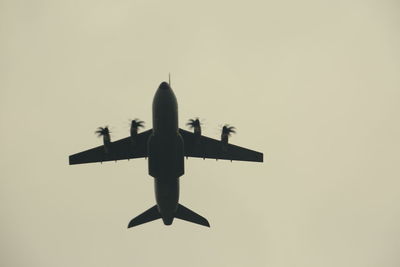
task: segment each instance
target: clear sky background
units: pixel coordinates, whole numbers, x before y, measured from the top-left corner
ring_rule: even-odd
[[[355,267],[399,267],[400,233],[400,124],[400,3],[394,1],[103,1],[1,0],[0,8],[0,265],[9,267],[84,266],[188,266]],[[68,166],[68,155],[99,145],[102,141],[94,136],[96,127],[111,125],[113,140],[126,137],[129,131],[128,119],[137,117],[146,121],[147,129],[151,127],[151,102],[158,85],[172,73],[172,86],[178,99],[180,126],[195,115],[205,119],[204,135],[219,138],[219,124],[230,123],[239,130],[230,142],[264,152],[265,160],[263,164],[192,159],[186,160],[186,174],[181,179],[181,203],[206,217],[211,223],[211,229],[178,220],[168,228],[158,221],[127,230],[127,224],[132,218],[155,204],[152,179],[147,173],[147,160]]]

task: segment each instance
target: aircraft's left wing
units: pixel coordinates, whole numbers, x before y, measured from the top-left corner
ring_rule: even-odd
[[[244,161],[263,162],[263,154],[259,152],[238,146],[230,144],[224,145],[221,141],[204,136],[197,137],[191,132],[179,128],[179,132],[184,140],[185,156],[188,157],[208,158],[240,161]]]
[[[69,165],[78,164],[109,161],[136,158],[147,157],[147,141],[149,137],[152,133],[152,129],[151,129],[137,135],[133,143],[131,137],[124,138],[110,143],[107,153],[104,146],[100,146],[69,156]]]

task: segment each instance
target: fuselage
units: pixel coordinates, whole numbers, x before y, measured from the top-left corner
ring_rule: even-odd
[[[152,110],[153,116],[153,134],[149,137],[148,144],[148,163],[149,175],[154,176],[155,190],[155,195],[158,208],[163,220],[164,224],[168,225],[172,224],[173,218],[178,206],[179,198],[179,177],[184,174],[184,145],[183,140],[179,133],[178,122],[178,107],[176,97],[168,83],[163,82],[157,90],[153,100]]]

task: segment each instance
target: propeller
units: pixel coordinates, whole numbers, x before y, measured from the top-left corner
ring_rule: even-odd
[[[109,152],[110,144],[111,144],[110,131],[108,127],[108,126],[103,127],[105,128],[101,127],[97,127],[99,128],[94,132],[99,136],[97,137],[103,137],[104,150],[106,154],[107,153]]]
[[[186,124],[190,129],[194,129],[194,134],[198,135],[199,137],[201,134],[201,129],[202,121],[201,123],[198,117],[194,118],[196,119],[189,119],[187,123]]]
[[[136,143],[135,140],[138,134],[138,129],[140,128],[144,128],[144,121],[138,120],[140,119],[134,118],[136,119],[131,120],[130,134],[132,142],[132,144],[134,144]]]
[[[201,123],[202,124],[197,116],[195,119],[189,119],[187,123],[185,124],[191,129],[198,127],[201,127]]]
[[[231,135],[235,133],[236,133],[235,127],[228,125],[230,124],[225,124],[222,129],[221,136],[221,141],[224,145],[224,146],[228,144],[228,140]]]
[[[233,126],[228,125],[230,124],[225,124],[222,129],[222,135],[227,135],[229,137],[233,134],[237,133],[236,132],[236,128]]]
[[[144,128],[144,121],[138,120],[140,119],[134,118],[136,119],[130,120],[131,124],[131,129],[136,129],[136,130],[140,128]]]
[[[109,131],[108,126],[103,127],[105,128],[101,127],[97,127],[99,128],[95,131],[96,132],[94,133],[98,135],[98,137],[105,136],[109,135],[110,133],[110,129]]]

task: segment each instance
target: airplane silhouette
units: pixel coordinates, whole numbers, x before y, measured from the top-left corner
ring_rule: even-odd
[[[221,141],[201,135],[201,124],[199,120],[189,120],[187,125],[194,129],[194,133],[178,128],[178,107],[175,95],[168,82],[162,82],[158,88],[154,97],[152,106],[153,128],[138,134],[138,129],[143,127],[143,122],[136,119],[132,121],[130,136],[111,143],[109,128],[99,128],[96,132],[99,136],[103,136],[103,145],[69,156],[69,165],[77,164],[121,160],[135,158],[148,158],[148,171],[150,176],[154,177],[156,204],[130,221],[128,228],[162,218],[164,225],[171,225],[174,219],[177,218],[209,227],[209,222],[202,216],[179,204],[179,179],[184,173],[184,157],[190,157],[245,161],[263,162],[263,154],[258,152],[230,144],[228,141],[230,134],[236,132],[233,126],[225,125],[222,130]]]

